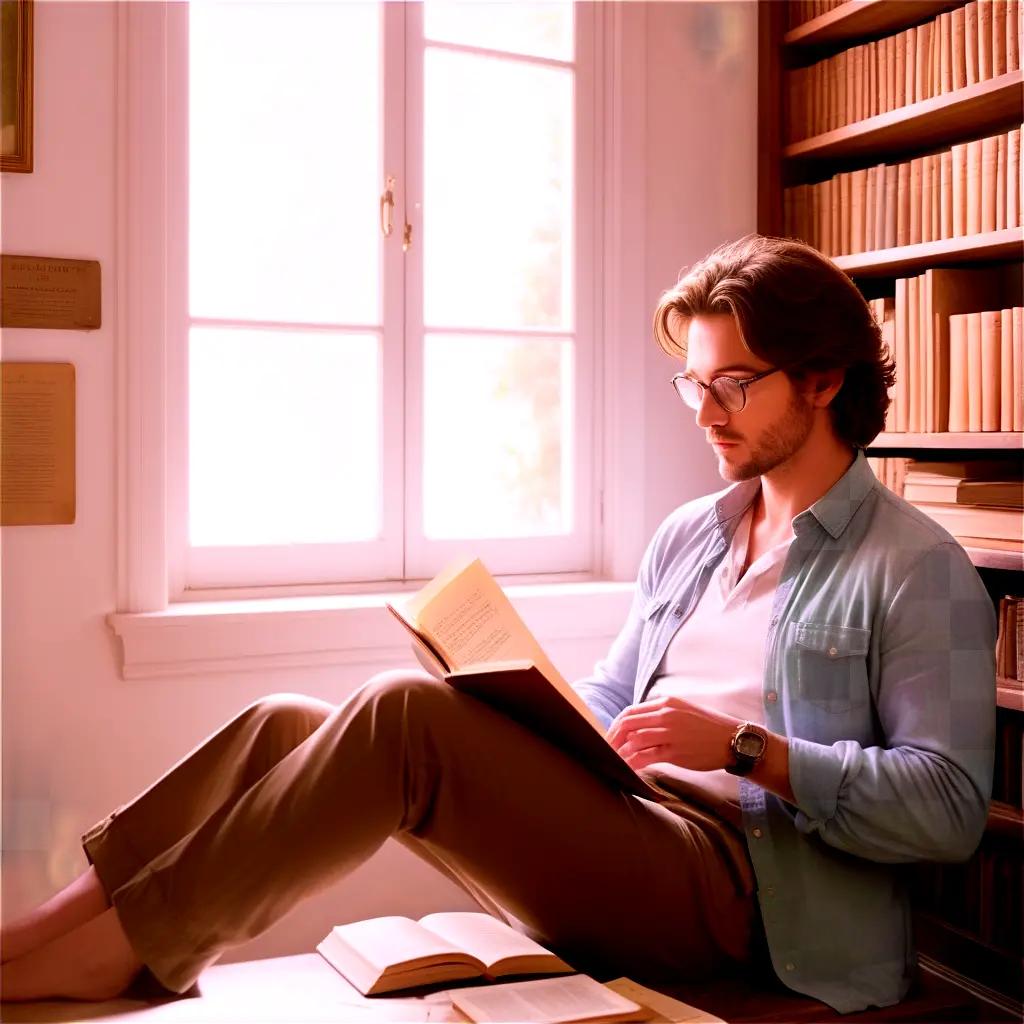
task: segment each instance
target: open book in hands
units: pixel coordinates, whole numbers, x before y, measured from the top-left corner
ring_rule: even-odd
[[[486,702],[570,754],[597,775],[618,788],[654,801],[665,797],[639,776],[604,738],[604,730],[584,700],[559,673],[492,576],[478,559],[456,563],[440,574],[400,608],[389,603],[387,607],[412,636],[414,650],[425,667],[453,687]]]
[[[479,978],[490,980],[511,975],[572,973],[572,968],[554,954],[495,918],[483,913],[453,912],[427,915],[418,921],[396,916],[369,919],[335,927],[317,947],[322,956],[363,994],[370,995],[441,982]]]

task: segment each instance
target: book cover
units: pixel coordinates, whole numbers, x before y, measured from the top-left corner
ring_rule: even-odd
[[[1010,72],[1020,70],[1020,22],[1021,0],[1015,0],[1005,5],[1006,70]]]
[[[886,173],[887,169],[885,164],[878,164],[874,169],[874,193],[870,209],[874,210],[874,225],[870,248],[880,250],[886,247],[885,233],[886,229]]]
[[[840,193],[839,201],[840,223],[840,241],[839,254],[844,255],[851,253],[851,230],[852,226],[851,209],[851,175],[848,171],[839,175]]]
[[[873,166],[865,169],[865,173],[864,226],[863,251],[870,251],[876,248],[874,241],[875,215],[876,170]]]
[[[909,359],[907,368],[909,401],[909,431],[914,432],[924,431],[923,403],[924,357],[920,326],[920,286],[919,277],[908,277],[907,298],[908,312],[907,316],[909,345]]]
[[[910,176],[910,163],[905,161],[897,164],[897,246],[905,246],[911,244],[911,199]]]
[[[949,93],[953,89],[952,66],[952,38],[951,34],[952,22],[952,12],[945,12],[938,17],[939,41],[939,94]]]
[[[927,22],[917,26],[916,33],[915,78],[914,99],[916,103],[931,97],[931,80],[930,75],[932,63],[932,23]]]
[[[898,199],[897,195],[898,167],[894,164],[885,165],[885,213],[884,248],[891,248],[897,246],[897,221]]]
[[[915,507],[930,517],[955,537],[968,536],[976,538],[1008,541],[1016,543],[1024,543],[1024,518],[1018,510],[976,506],[963,506],[945,503],[915,502]]]
[[[892,56],[894,68],[893,73],[893,109],[898,109],[906,105],[907,101],[906,83],[907,79],[906,64],[906,58],[908,45],[905,32],[894,37]]]
[[[866,108],[866,85],[865,46],[857,46],[852,49],[853,59],[853,77],[854,90],[853,121],[857,122],[865,118]]]
[[[918,49],[917,42],[917,30],[914,26],[904,32],[904,105],[912,105],[915,101],[915,85],[917,76],[916,59]]]

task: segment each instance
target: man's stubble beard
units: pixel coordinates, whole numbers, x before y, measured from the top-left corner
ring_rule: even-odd
[[[786,409],[776,422],[765,428],[754,446],[748,459],[741,464],[732,464],[720,459],[720,471],[723,478],[733,482],[749,480],[769,472],[787,460],[799,450],[807,440],[813,426],[814,416],[813,406],[794,390]]]

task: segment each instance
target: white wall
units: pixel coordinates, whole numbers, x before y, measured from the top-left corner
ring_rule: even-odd
[[[113,3],[47,2],[35,6],[35,172],[2,175],[2,246],[5,253],[98,259],[103,267],[103,328],[90,332],[6,329],[1,342],[4,360],[72,361],[77,369],[78,513],[74,526],[2,529],[3,904],[5,917],[47,896],[85,867],[77,836],[81,831],[148,782],[237,709],[263,693],[292,689],[337,702],[381,665],[126,682],[119,676],[116,645],[103,617],[115,607],[116,508],[114,412],[116,25]],[[644,291],[648,312],[635,326],[636,358],[643,361],[643,436],[634,440],[640,459],[629,499],[646,537],[669,508],[721,485],[700,434],[667,386],[674,365],[650,341],[649,312],[679,270],[717,243],[753,229],[755,221],[756,121],[755,3],[628,3],[623,14],[648,48],[627,66],[644,106],[643,146],[646,156]],[[387,912],[418,913],[470,905],[462,894],[392,843],[352,876],[237,953],[250,956],[309,950],[333,922]],[[602,652],[599,645],[579,642],[557,646],[551,654],[568,677],[582,675]]]

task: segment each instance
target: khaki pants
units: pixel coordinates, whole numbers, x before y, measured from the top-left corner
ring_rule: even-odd
[[[82,842],[136,952],[160,984],[181,993],[225,950],[260,933],[296,904],[362,863],[389,837],[397,838],[464,886],[484,907],[516,924],[584,970],[679,981],[749,958],[757,924],[752,879],[742,834],[681,799],[661,805],[610,789],[558,749],[476,700],[422,675],[396,671],[375,677],[339,707],[297,695],[276,695],[250,705],[130,803],[118,809],[87,832]]]

